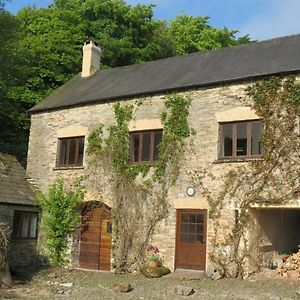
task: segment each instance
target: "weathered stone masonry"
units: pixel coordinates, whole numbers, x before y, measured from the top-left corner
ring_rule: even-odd
[[[165,263],[169,268],[174,269],[176,217],[176,209],[186,208],[205,209],[209,210],[209,206],[205,198],[198,192],[192,198],[185,195],[186,188],[192,184],[191,177],[187,171],[204,168],[209,166],[216,179],[211,185],[217,191],[222,181],[224,173],[231,167],[233,163],[211,164],[218,161],[218,124],[215,113],[223,112],[242,105],[239,99],[244,93],[247,83],[237,85],[229,85],[179,93],[192,97],[189,118],[189,125],[196,130],[196,134],[193,138],[195,152],[188,152],[184,158],[179,178],[175,186],[170,189],[168,197],[170,205],[169,214],[161,223],[155,231],[152,242],[159,247],[165,259]],[[103,103],[37,113],[33,114],[31,118],[31,127],[29,145],[27,173],[44,193],[52,182],[59,176],[63,176],[67,181],[86,174],[87,164],[87,155],[84,156],[83,168],[55,169],[58,139],[65,132],[65,137],[85,135],[85,150],[87,145],[87,135],[101,123],[107,126],[114,124],[113,102]],[[160,119],[165,97],[164,95],[123,101],[125,103],[134,104],[136,100],[142,100],[142,105],[138,107],[134,119],[141,124],[147,120]],[[223,226],[231,226],[234,221],[234,205],[229,203],[225,207],[221,222]],[[95,195],[92,190],[87,190],[86,200],[103,200],[110,204],[109,196]],[[208,253],[210,249],[209,239],[212,235],[212,221],[208,220]]]

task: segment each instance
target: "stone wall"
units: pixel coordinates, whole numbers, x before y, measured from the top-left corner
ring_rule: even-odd
[[[226,111],[242,107],[239,97],[243,95],[247,84],[239,85],[230,85],[185,92],[179,94],[192,96],[192,103],[190,108],[189,121],[190,126],[196,130],[196,135],[193,139],[195,151],[187,153],[183,160],[180,177],[176,185],[171,188],[168,196],[170,204],[169,215],[158,226],[153,237],[153,243],[159,247],[165,259],[167,266],[173,270],[174,266],[175,252],[176,209],[186,208],[201,209],[210,209],[206,200],[198,191],[194,197],[186,196],[186,187],[193,185],[191,175],[187,174],[195,169],[210,168],[216,179],[208,184],[215,190],[219,189],[226,171],[234,165],[230,163],[218,163],[218,133],[219,127],[216,114],[221,113],[222,118],[226,117]],[[56,169],[55,165],[56,159],[58,137],[62,137],[60,133],[64,131],[76,137],[78,128],[89,133],[101,123],[107,126],[114,124],[113,103],[104,103],[47,112],[32,114],[28,158],[27,172],[41,190],[45,192],[50,184],[59,176],[63,176],[67,181],[71,181],[76,177],[86,174],[87,164],[87,155],[84,156],[83,168]],[[128,100],[126,104],[134,104],[136,100],[141,100],[142,105],[138,107],[134,117],[136,124],[149,124],[153,120],[159,120],[164,106],[165,95]],[[224,207],[222,225],[231,227],[234,223],[234,206],[231,202]],[[90,187],[87,194],[86,200],[100,200],[105,202],[111,204],[109,192],[104,195],[96,195]],[[212,221],[208,219],[208,241],[213,234]],[[247,118],[247,112],[243,112],[243,118]],[[244,162],[234,163],[236,167]],[[209,241],[207,252],[211,251]],[[87,135],[85,141],[85,150],[87,143]]]
[[[37,239],[22,239],[20,238],[16,239],[12,237],[13,224],[14,210],[23,211],[28,211],[39,212],[37,207],[26,206],[20,205],[0,204],[0,218],[5,219],[8,223],[11,229],[11,235],[8,253],[8,259],[9,265],[11,269],[15,269],[19,267],[30,266],[35,261],[37,254]]]

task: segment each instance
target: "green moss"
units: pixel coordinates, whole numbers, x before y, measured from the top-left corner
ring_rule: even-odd
[[[0,163],[2,163],[4,167],[2,170],[0,168],[0,172],[4,172],[5,175],[9,175],[10,174],[13,167],[16,162],[16,158],[10,155],[4,154],[0,154]]]
[[[170,269],[167,268],[163,266],[157,267],[151,267],[144,265],[140,268],[141,275],[142,274],[148,278],[158,278],[168,274],[171,273]]]

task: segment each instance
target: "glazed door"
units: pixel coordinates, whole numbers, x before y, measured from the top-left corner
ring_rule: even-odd
[[[111,227],[109,221],[109,211],[105,210],[102,208],[95,208],[91,210],[82,214],[81,236],[80,239],[80,251],[79,264],[81,268],[93,269],[100,270],[110,270],[111,242]]]
[[[177,210],[177,217],[176,240],[176,248],[175,269],[205,270],[206,256],[206,243],[207,221],[207,210]]]

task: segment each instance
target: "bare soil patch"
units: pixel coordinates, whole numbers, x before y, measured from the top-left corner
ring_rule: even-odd
[[[261,274],[258,276],[254,276],[246,280],[230,279],[223,279],[216,281],[207,278],[201,273],[178,272],[172,273],[163,277],[150,279],[138,274],[131,274],[121,275],[110,272],[100,272],[72,269],[63,269],[58,268],[43,270],[31,275],[27,270],[15,282],[14,288],[8,290],[0,290],[0,299],[86,299],[90,300],[99,299],[138,299],[142,300],[161,299],[215,299],[280,299],[284,300],[293,299],[300,299],[300,280],[283,279],[278,276],[275,271]],[[175,293],[175,287],[180,285],[193,288],[195,291],[191,296],[182,296]],[[112,287],[119,283],[129,284],[131,288],[127,293],[116,292]]]

